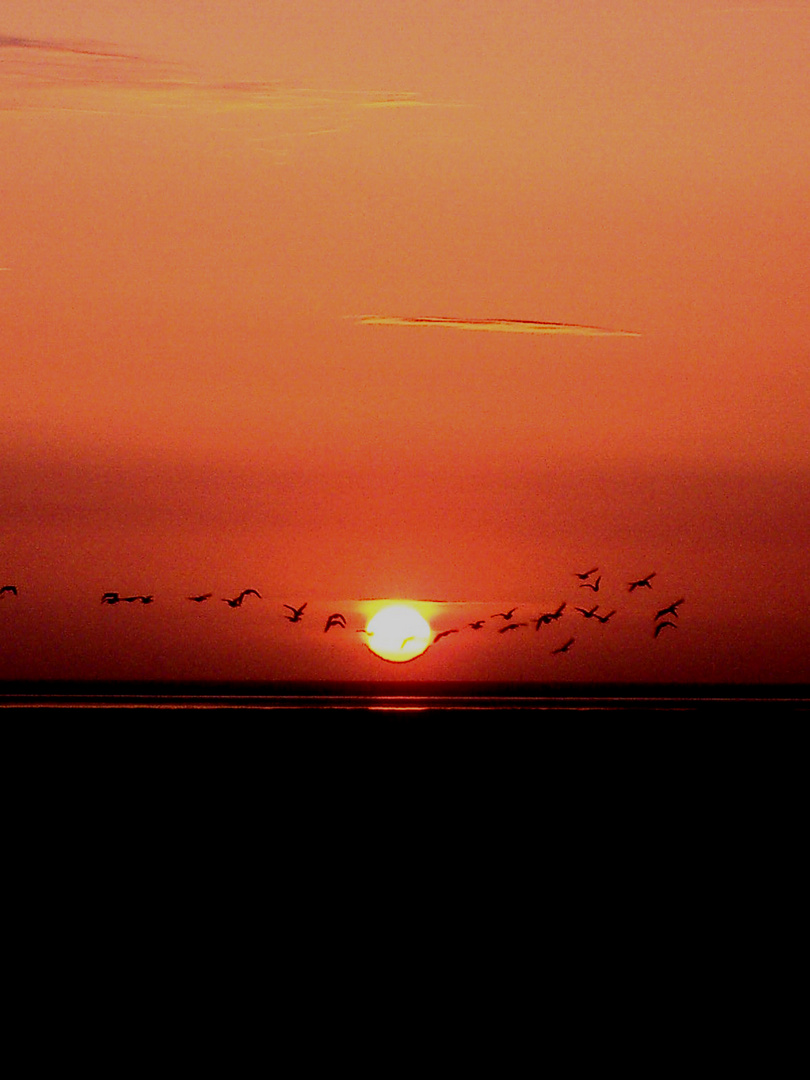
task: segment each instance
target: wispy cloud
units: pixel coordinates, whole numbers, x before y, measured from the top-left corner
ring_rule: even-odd
[[[129,53],[112,45],[0,35],[0,112],[89,112],[118,114],[130,112],[194,110],[204,112],[259,111],[303,115],[307,134],[340,130],[363,110],[381,110],[447,107],[452,104],[427,101],[411,90],[383,89],[338,90],[313,87],[297,87],[274,81],[217,82],[184,70],[180,66]]]
[[[0,34],[0,48],[27,50],[57,54],[63,53],[108,59],[139,59],[131,54],[126,54],[92,42],[80,43],[74,43],[53,39],[38,39]]]
[[[773,15],[786,14],[794,15],[798,13],[809,14],[810,10],[805,0],[804,3],[778,5],[769,3],[760,5],[743,4],[718,8],[706,9],[710,15],[748,14],[769,16]]]
[[[461,319],[446,317],[414,317],[368,315],[349,317],[361,325],[425,327],[438,327],[466,331],[481,331],[524,334],[585,336],[591,337],[606,336],[626,336],[637,337],[641,336],[638,332],[626,330],[605,328],[579,324],[526,320],[492,319]]]
[[[163,90],[177,82],[177,69],[173,66],[120,50],[107,44],[33,38],[2,34],[0,38],[0,112],[80,111],[108,112],[111,95],[124,95],[135,89]]]

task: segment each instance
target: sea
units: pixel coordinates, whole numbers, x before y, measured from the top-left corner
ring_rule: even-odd
[[[799,830],[806,817],[804,736],[810,701],[808,686],[716,686],[452,683],[58,683],[5,683],[0,689],[0,763],[14,880],[41,882],[36,903],[91,882],[103,906],[134,894],[153,912],[176,893],[191,911],[200,898],[228,898],[223,911],[261,908],[267,919],[281,896],[292,924],[304,911],[311,929],[336,905],[390,920],[389,932],[410,926],[408,911],[430,922],[449,895],[468,908],[496,892],[504,909],[533,906],[552,892],[563,909],[571,901],[598,913],[610,897],[657,912],[661,897],[678,895],[694,911],[733,862],[740,889],[759,866],[769,882],[801,852]]]
[[[428,718],[493,720],[492,713],[561,715],[592,714],[607,718],[677,715],[723,718],[757,713],[772,716],[806,715],[810,709],[810,685],[798,684],[625,684],[457,682],[271,682],[91,681],[48,681],[0,683],[0,708],[51,710],[200,710],[219,712],[254,710],[277,713],[328,713],[334,722],[359,717],[378,722],[421,722]]]

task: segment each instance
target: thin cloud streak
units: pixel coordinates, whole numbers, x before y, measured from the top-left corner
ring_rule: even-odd
[[[605,336],[620,336],[639,337],[641,333],[626,330],[605,328],[586,325],[528,320],[486,319],[457,319],[445,317],[411,317],[370,315],[353,317],[356,323],[360,325],[426,327],[439,327],[467,331],[481,331],[524,334],[600,337]]]
[[[741,13],[770,15],[783,13],[792,14],[799,12],[807,13],[808,9],[806,4],[778,5],[769,4],[761,6],[749,5],[738,5],[715,9],[708,9],[710,13],[719,14],[736,14]]]
[[[241,110],[307,114],[318,119],[319,130],[336,130],[325,118],[335,116],[341,128],[349,117],[361,110],[459,107],[458,103],[427,102],[414,91],[386,89],[337,90],[290,86],[277,81],[215,83],[195,74],[181,71],[178,65],[134,55],[92,42],[71,42],[0,35],[0,49],[8,51],[0,73],[0,111],[25,113],[46,111],[120,113],[144,110],[193,110],[213,112]]]
[[[73,43],[56,40],[36,39],[0,34],[0,48],[7,48],[38,51],[59,54],[65,53],[96,58],[138,60],[143,59],[132,54],[128,54],[115,51],[94,43]]]

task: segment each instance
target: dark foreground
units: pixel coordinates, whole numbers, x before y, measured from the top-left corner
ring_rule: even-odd
[[[778,867],[796,866],[796,830],[806,817],[804,727],[808,703],[807,687],[500,687],[396,686],[97,686],[5,686],[0,741],[10,843],[16,848],[10,875],[47,924],[72,895],[92,917],[133,897],[137,911],[125,920],[128,935],[148,911],[162,913],[174,894],[183,898],[172,928],[203,909],[207,928],[242,926],[242,911],[261,908],[262,919],[248,924],[262,941],[266,923],[282,934],[304,914],[304,941],[348,900],[364,920],[372,912],[406,928],[416,913],[443,926],[457,923],[458,912],[476,911],[472,940],[510,925],[515,906],[531,909],[534,928],[542,903],[555,896],[559,915],[577,911],[576,938],[610,904],[620,904],[629,918],[648,911],[671,933],[687,912],[704,911],[714,882],[736,881],[734,901],[724,901],[723,920],[755,879],[773,884]],[[480,900],[497,892],[509,915],[498,922]],[[661,905],[675,897],[680,914],[663,920]],[[354,941],[344,928],[332,928],[334,939]],[[408,918],[393,917],[403,896]],[[280,897],[285,918],[270,917]],[[452,916],[441,907],[453,895]]]

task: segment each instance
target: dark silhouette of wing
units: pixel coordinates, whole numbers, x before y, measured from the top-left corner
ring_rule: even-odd
[[[334,613],[329,615],[323,632],[327,632],[331,627],[335,626],[346,627],[346,621],[344,616],[339,613]]]
[[[570,650],[575,641],[575,638],[571,638],[565,643],[559,647],[552,650],[552,654],[564,653]]]
[[[12,584],[8,584],[1,587],[0,590],[0,595],[7,593],[10,593],[16,596],[18,595],[18,591],[16,586]]]
[[[297,608],[286,603],[282,605],[287,608],[293,614],[284,616],[287,619],[292,622],[296,622],[301,621],[304,610],[308,603],[306,602]]]
[[[654,637],[657,638],[662,630],[667,627],[670,627],[676,629],[678,628],[676,624],[668,620],[656,624],[654,631]]]
[[[221,598],[232,608],[236,608],[241,606],[242,600],[242,596],[238,596],[234,598]]]
[[[605,624],[617,613],[615,609],[604,616],[594,613],[594,616],[600,623]]]
[[[582,582],[579,587],[582,587],[591,589],[595,592],[599,590],[599,586],[601,581],[601,574],[593,583],[589,582]]]
[[[445,637],[460,632],[457,628],[453,629],[449,629],[438,633],[434,636],[434,643],[441,639]]]
[[[249,588],[242,591],[239,598],[241,602],[246,596],[250,595],[254,595],[258,598],[262,598],[260,593],[256,590],[252,588]]]
[[[492,618],[500,617],[507,621],[509,621],[513,616],[516,610],[516,607],[515,607],[506,612],[502,612],[496,613],[490,616]]]
[[[684,602],[684,598],[681,598],[668,606],[658,611],[654,617],[657,620],[667,615],[671,615],[675,617],[679,617],[677,609]]]
[[[556,621],[561,618],[566,607],[566,603],[564,600],[554,612],[547,612],[542,614],[535,620],[536,624],[536,629],[539,630],[541,625],[550,625],[552,621]],[[579,608],[576,610],[584,610]]]
[[[118,603],[120,598],[118,592],[108,592],[102,595],[101,603],[115,604]]]
[[[210,592],[206,593],[188,597],[189,600],[198,603],[205,601],[210,598],[213,594]]]
[[[580,607],[577,607],[574,609],[581,613],[584,617],[589,618],[594,617],[595,613],[600,605],[596,605],[591,609],[584,609]]]
[[[652,572],[642,579],[638,579],[630,583],[629,584],[629,592],[633,592],[637,588],[642,587],[651,589],[651,579],[656,576],[656,572]]]

